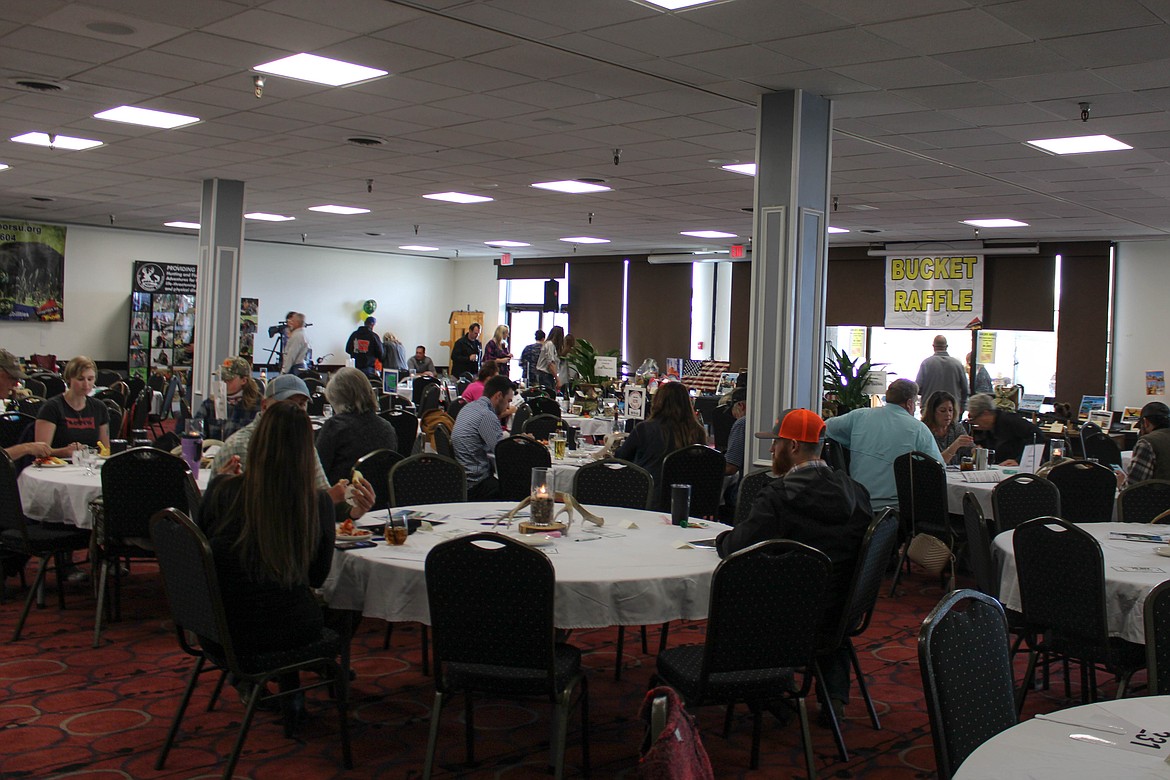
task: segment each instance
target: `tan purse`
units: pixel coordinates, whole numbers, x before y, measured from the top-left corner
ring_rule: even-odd
[[[952,572],[951,577],[952,589],[954,578],[954,555],[945,542],[935,536],[920,532],[911,539],[906,554],[911,561],[921,567],[930,575],[940,575],[950,563]]]

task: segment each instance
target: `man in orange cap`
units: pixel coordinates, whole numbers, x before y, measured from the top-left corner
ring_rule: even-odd
[[[821,457],[825,426],[820,416],[806,409],[795,409],[783,414],[770,432],[756,433],[757,438],[771,440],[772,471],[779,477],[760,491],[746,520],[731,530],[721,533],[716,540],[719,556],[723,557],[762,541],[774,539],[789,539],[809,545],[826,554],[833,565],[821,631],[830,631],[836,626],[848,595],[859,549],[873,516],[867,489],[843,472],[831,469]],[[838,717],[842,716],[849,690],[849,655],[847,649],[839,648],[819,658],[824,674],[817,693],[824,709],[829,700]]]

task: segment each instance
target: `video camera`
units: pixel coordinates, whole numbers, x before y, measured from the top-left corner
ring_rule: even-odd
[[[284,321],[268,328],[268,337],[272,338],[278,335],[285,335],[287,331],[287,325]]]

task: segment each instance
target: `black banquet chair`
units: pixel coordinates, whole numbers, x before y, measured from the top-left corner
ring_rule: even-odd
[[[738,489],[734,514],[732,525],[738,525],[745,521],[750,514],[755,498],[762,489],[772,483],[776,478],[770,469],[763,469],[747,474],[740,482]]]
[[[1164,695],[1170,692],[1170,580],[1161,583],[1148,593],[1144,605],[1144,617],[1149,695]]]
[[[418,416],[409,411],[396,409],[380,415],[394,427],[398,443],[397,448],[399,453],[405,457],[410,455],[414,444],[419,434]]]
[[[437,454],[450,459],[454,459],[454,452],[452,442],[452,432],[444,423],[439,423],[434,426],[433,433],[434,447]]]
[[[1170,480],[1151,479],[1127,485],[1117,496],[1117,522],[1147,523],[1151,522],[1160,515],[1170,509]]]
[[[403,456],[397,451],[383,448],[372,451],[363,456],[356,461],[353,470],[361,473],[364,479],[372,485],[375,495],[375,501],[371,508],[375,510],[387,509],[390,505],[389,473],[395,464],[403,460]]]
[[[392,467],[389,474],[390,490],[390,506],[397,507],[424,504],[462,502],[466,501],[467,490],[465,469],[457,461],[435,454],[423,453],[405,458]]]
[[[324,627],[318,640],[304,646],[260,655],[241,655],[236,652],[228,625],[210,544],[194,523],[180,511],[168,509],[158,513],[150,522],[150,531],[180,647],[196,660],[155,767],[156,771],[163,769],[200,675],[208,671],[219,671],[249,685],[244,714],[223,777],[230,780],[243,747],[259,702],[281,701],[285,703],[285,734],[291,736],[291,697],[296,693],[328,686],[334,691],[339,718],[344,768],[351,769],[353,765],[348,726],[348,674],[335,659],[342,654],[342,640],[334,630]],[[290,674],[310,670],[321,672],[321,678],[277,693],[268,693],[268,683]],[[209,709],[214,705],[223,682],[222,677],[213,694]],[[200,638],[199,646],[192,645],[189,634]]]
[[[1026,521],[1038,517],[1061,516],[1061,495],[1056,485],[1044,478],[1033,474],[1016,474],[998,483],[992,491],[992,502],[994,522],[997,532],[1011,530]]]
[[[526,401],[535,415],[551,415],[559,419],[562,414],[562,410],[557,400],[543,396],[535,396]]]
[[[39,417],[40,410],[46,399],[38,396],[30,396],[21,398],[17,402],[17,410],[22,414],[32,417],[34,420]]]
[[[441,383],[436,377],[428,376],[417,376],[412,381],[412,403],[417,407],[421,405],[424,391],[430,386],[436,386]]]
[[[502,439],[496,444],[495,451],[496,468],[500,489],[499,499],[509,501],[521,501],[529,495],[531,488],[531,472],[533,468],[551,468],[551,456],[547,448],[532,439],[521,436],[511,436]],[[566,486],[554,485],[555,491],[564,492]]]
[[[690,515],[694,517],[717,517],[722,499],[722,490],[726,458],[718,451],[704,445],[695,444],[671,452],[664,458],[662,468],[662,483],[659,487],[659,504],[664,512],[670,509],[671,484],[691,484]]]
[[[1082,442],[1086,459],[1094,459],[1107,466],[1122,466],[1121,450],[1113,438],[1103,432],[1099,432],[1082,438]]]
[[[30,427],[35,425],[36,417],[14,411],[0,414],[0,448],[8,448],[27,440],[26,436]]]
[[[1017,723],[1006,619],[1001,604],[990,596],[971,590],[956,590],[944,597],[923,622],[918,637],[918,656],[933,740],[937,773],[940,780],[949,780],[965,759],[984,742]]]
[[[786,699],[795,700],[809,777],[815,777],[815,765],[805,699],[811,690],[813,657],[832,565],[824,554],[808,546],[788,540],[770,540],[736,552],[719,563],[713,575],[705,643],[671,648],[659,653],[651,686],[664,683],[678,690],[688,708],[746,702],[754,715],[750,767],[758,768],[763,709]]]
[[[1046,477],[1060,491],[1062,512],[1060,516],[1071,523],[1110,522],[1112,519],[1117,489],[1117,479],[1114,472],[1106,466],[1088,461],[1067,460],[1054,466]]]
[[[897,491],[902,540],[907,542],[891,587],[891,595],[895,592],[903,571],[903,566],[907,561],[908,541],[920,533],[932,534],[945,542],[954,553],[961,534],[950,521],[947,484],[944,466],[928,454],[918,451],[913,451],[896,457],[893,466]]]
[[[522,432],[531,436],[538,441],[549,441],[561,422],[560,417],[542,413],[531,417],[526,420],[523,425]]]
[[[89,547],[90,531],[69,525],[37,522],[27,519],[23,511],[15,466],[7,454],[0,448],[0,550],[17,555],[39,558],[36,579],[28,590],[22,611],[17,621],[12,638],[14,642],[20,639],[32,603],[44,582],[49,560],[53,559],[57,580],[58,602],[60,608],[65,609],[63,574],[67,569],[74,551]]]
[[[649,509],[652,501],[654,484],[652,475],[644,469],[628,461],[615,458],[609,458],[584,464],[576,473],[572,493],[579,503],[603,506],[612,506],[636,509]]]
[[[549,556],[520,542],[497,534],[478,533],[441,543],[429,552],[424,566],[433,637],[434,696],[423,778],[432,777],[443,705],[449,696],[461,693],[465,696],[466,763],[474,762],[474,695],[546,698],[554,708],[554,730],[550,750],[557,780],[563,777],[569,715],[575,701],[581,709],[582,771],[588,776],[588,689],[579,648],[556,641],[554,622],[555,574]]]

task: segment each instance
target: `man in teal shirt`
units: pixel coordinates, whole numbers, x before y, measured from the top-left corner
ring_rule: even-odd
[[[873,511],[897,504],[897,492],[892,463],[900,455],[916,450],[923,452],[942,463],[941,455],[934,437],[926,425],[914,416],[919,391],[916,383],[906,379],[897,379],[888,386],[885,398],[887,405],[877,408],[858,409],[827,421],[827,436],[850,450],[850,476],[864,486],[869,491]]]

